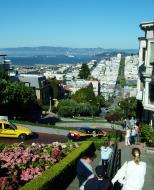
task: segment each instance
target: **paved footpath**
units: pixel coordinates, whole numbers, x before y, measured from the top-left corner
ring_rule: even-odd
[[[122,130],[122,126],[120,125],[113,124],[106,122],[102,123],[96,122],[98,121],[94,122],[71,122],[73,123],[69,122],[65,121],[67,122],[57,122],[56,125],[62,127],[68,128],[71,127],[71,128],[74,127],[74,128],[81,127],[96,127],[100,128],[104,129],[102,128],[107,128],[112,129],[110,128],[114,127],[114,129]]]
[[[121,160],[122,164],[126,161],[128,161],[132,159],[131,156],[131,151],[133,147],[139,147],[142,152],[142,156],[141,159],[147,163],[147,170],[145,180],[145,184],[143,190],[153,190],[154,188],[154,172],[153,168],[154,164],[154,153],[149,153],[145,152],[144,144],[141,143],[140,145],[126,147],[124,144],[124,142],[121,143],[120,142],[118,146],[121,150]],[[78,183],[78,182],[77,178],[75,178],[66,190],[79,190]],[[92,165],[94,169],[97,165],[101,164],[100,155],[100,151],[97,151],[96,154],[97,154],[97,158],[94,161]]]
[[[121,148],[121,160],[122,164],[126,161],[128,161],[132,159],[131,155],[131,151],[133,147],[137,147],[140,148],[141,152],[141,160],[146,162],[147,166],[147,169],[145,178],[145,182],[143,190],[153,190],[154,188],[154,172],[153,168],[154,164],[154,153],[148,153],[145,151],[144,144],[142,143],[139,145],[134,145],[126,147],[123,142],[121,143],[119,143],[119,148]]]

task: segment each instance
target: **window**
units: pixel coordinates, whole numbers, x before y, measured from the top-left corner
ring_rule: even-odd
[[[146,48],[143,48],[143,54],[142,61],[145,61],[145,56]]]
[[[0,123],[0,129],[2,129],[2,123]]]
[[[150,43],[150,63],[153,63],[154,65],[154,42]]]
[[[151,103],[154,103],[154,83],[150,83],[149,86],[149,98]]]
[[[4,124],[4,129],[6,129],[11,130],[11,126],[8,124]]]

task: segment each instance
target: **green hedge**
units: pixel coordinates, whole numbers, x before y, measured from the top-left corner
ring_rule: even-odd
[[[0,150],[3,150],[5,148],[6,144],[0,144]]]
[[[154,147],[154,132],[153,128],[149,125],[147,125],[143,124],[141,128],[141,140],[142,142],[146,142],[148,146],[150,146]]]
[[[53,166],[49,169],[45,171],[42,175],[35,179],[29,182],[19,189],[22,190],[49,190],[47,189],[54,190],[63,190],[67,188],[67,187],[71,182],[74,178],[76,174],[76,164],[77,160],[89,150],[94,151],[94,143],[90,141],[87,141],[83,143],[82,142],[79,148],[77,148],[73,151],[71,153],[58,163]]]
[[[94,144],[95,148],[99,150],[101,146],[102,146],[107,142],[109,141],[108,137],[99,138],[93,137],[90,138],[86,141],[92,141]]]

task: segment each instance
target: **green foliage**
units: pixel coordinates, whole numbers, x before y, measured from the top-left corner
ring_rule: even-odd
[[[6,144],[0,144],[0,151],[3,150],[6,146]]]
[[[106,106],[106,101],[104,97],[102,96],[96,96],[96,100],[97,104],[98,105],[102,107]]]
[[[96,149],[99,150],[101,146],[103,146],[107,141],[108,143],[109,139],[110,138],[106,137],[99,138],[93,137],[90,138],[86,140],[88,141],[92,141],[94,144]]]
[[[90,70],[87,64],[83,63],[85,64],[82,64],[79,74],[79,77],[82,79],[88,79],[88,78],[90,75]]]
[[[151,146],[154,147],[154,132],[153,128],[149,125],[144,125],[146,124],[142,125],[141,130],[141,140],[147,143],[149,145],[147,146]]]
[[[32,88],[28,87],[27,87],[22,83],[12,83],[3,79],[4,80],[0,80],[0,114],[5,115],[12,116],[16,116],[23,117],[26,115],[31,117],[35,116],[36,112],[40,112],[40,108],[38,105],[35,92]]]
[[[77,104],[76,101],[67,99],[68,100],[61,100],[58,105],[58,109],[57,107],[58,111],[58,114],[64,117],[70,117],[71,115],[71,117],[75,115],[76,111]]]
[[[66,189],[67,185],[72,181],[76,174],[76,163],[80,156],[86,154],[84,153],[90,150],[94,150],[94,146],[92,142],[85,142],[81,144],[79,148],[77,148],[73,151],[71,153],[58,163],[53,166],[49,169],[45,171],[42,175],[31,181],[24,186],[19,189],[22,190],[30,190],[28,189],[35,190],[46,190],[50,189],[57,190],[61,189],[62,190]]]
[[[89,102],[82,103],[78,103],[74,100],[66,99],[68,100],[61,100],[58,105],[58,114],[64,117],[71,117],[80,115],[81,116],[90,116],[97,115],[99,113],[99,109],[98,107],[94,105],[89,103]]]
[[[86,87],[88,88],[82,88],[77,91],[76,92],[76,93],[72,95],[72,100],[73,98],[76,102],[81,103],[85,103],[89,102],[90,104],[94,104],[96,103],[96,99],[95,95],[93,91],[93,89]]]
[[[126,85],[126,81],[124,75],[125,59],[126,58],[122,57],[120,63],[118,76],[117,80],[117,84],[119,84],[122,88]]]
[[[3,71],[1,68],[0,71],[0,80],[3,79],[8,81],[9,79],[9,77],[6,71]]]
[[[104,105],[104,97],[101,96],[95,97],[95,95],[92,88],[88,87],[86,88],[82,88],[79,90],[71,97],[73,99],[62,100],[59,102],[58,107],[58,113],[62,116],[66,117],[73,116],[79,116],[77,115],[84,116],[91,116],[98,115],[100,111],[100,106]]]
[[[79,103],[77,107],[77,115],[85,116],[90,115],[91,106],[90,103]]]
[[[56,98],[57,99],[63,97],[64,94],[63,93],[62,88],[59,81],[55,79],[49,79],[48,82],[49,86],[49,90],[50,96],[53,98],[51,99]]]
[[[124,117],[128,118],[132,116],[136,117],[137,103],[137,101],[135,97],[128,97],[130,98],[123,99],[119,101],[119,107],[121,108],[123,116]]]

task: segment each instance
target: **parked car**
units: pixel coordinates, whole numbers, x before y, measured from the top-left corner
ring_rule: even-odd
[[[106,136],[106,132],[102,130],[97,128],[82,127],[76,130],[73,130],[69,131],[68,136],[69,139],[76,140],[83,140],[87,138],[93,137],[97,137],[100,138]]]
[[[5,137],[18,138],[22,140],[24,140],[28,137],[33,135],[32,131],[29,128],[23,127],[22,126],[13,124],[13,123],[6,120],[0,120],[0,137]]]

